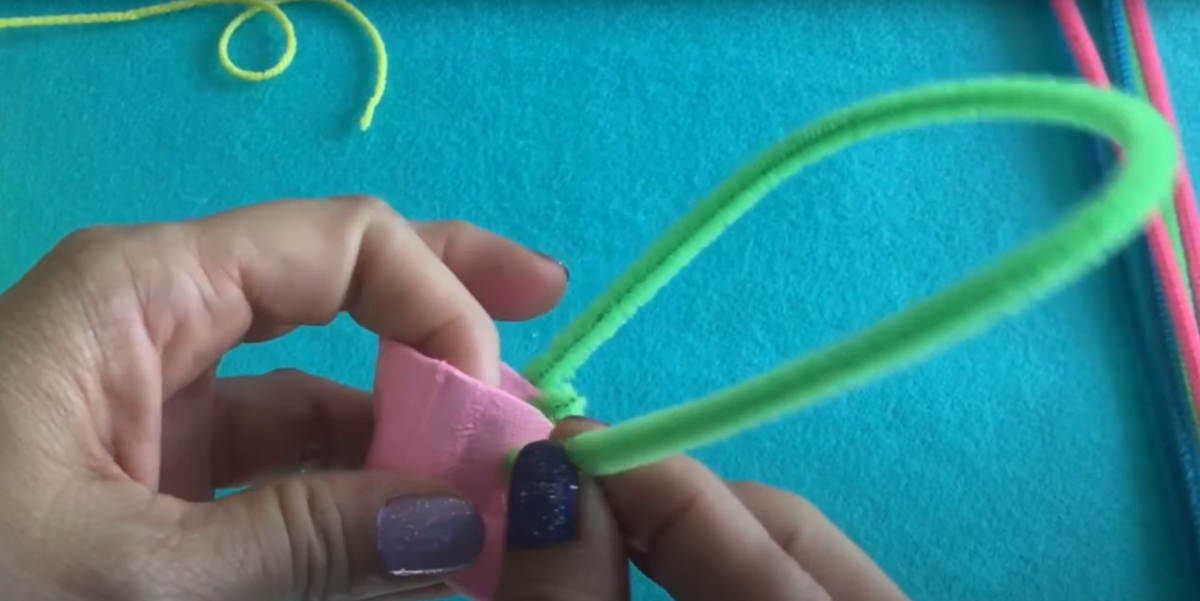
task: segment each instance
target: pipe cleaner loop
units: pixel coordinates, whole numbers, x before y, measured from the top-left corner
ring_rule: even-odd
[[[380,34],[371,21],[351,3],[345,0],[178,0],[125,11],[5,18],[0,18],[0,30],[22,28],[116,23],[131,22],[207,6],[224,5],[239,5],[248,7],[226,26],[218,42],[218,58],[223,68],[232,75],[245,81],[260,82],[277,77],[289,68],[296,55],[297,41],[293,23],[278,6],[298,2],[315,2],[331,5],[343,11],[367,33],[377,54],[377,71],[374,89],[360,120],[360,127],[364,132],[371,126],[375,112],[386,91],[388,62],[386,47]],[[260,13],[267,13],[279,24],[284,34],[286,46],[284,52],[272,67],[259,71],[242,69],[229,56],[229,44],[236,31],[247,21]]]
[[[1151,105],[1130,95],[1046,78],[1015,77],[987,79],[931,86],[890,95],[837,112],[796,133],[743,168],[667,232],[613,286],[574,321],[524,373],[541,390],[556,390],[567,384],[586,360],[684,267],[769,192],[805,167],[855,143],[906,128],[951,122],[1014,119],[1067,126],[1107,137],[1124,147],[1127,159],[1101,191],[1057,228],[936,295],[915,304],[900,313],[816,353],[709,397],[646,415],[606,430],[590,431],[564,442],[574,464],[595,476],[619,473],[730,436],[898,370],[979,332],[1093,269],[1132,239],[1170,195],[1178,163],[1174,131]]]

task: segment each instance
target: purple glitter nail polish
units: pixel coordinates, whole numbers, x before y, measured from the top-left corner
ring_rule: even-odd
[[[394,577],[440,575],[455,572],[470,566],[483,551],[484,533],[482,520],[469,503],[462,499],[438,497],[401,497],[388,502],[377,514],[377,544],[382,570]]]

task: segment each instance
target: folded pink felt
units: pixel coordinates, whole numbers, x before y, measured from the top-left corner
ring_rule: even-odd
[[[474,566],[451,579],[449,583],[461,593],[479,601],[489,601],[494,595],[500,579],[506,528],[508,484],[504,465],[509,451],[548,437],[554,426],[529,402],[539,391],[506,365],[503,370],[500,388],[488,386],[444,362],[433,360],[402,344],[384,340],[381,345],[377,366],[374,397],[376,420],[374,435],[367,463],[368,468],[392,470],[440,479],[458,487],[475,506],[484,521],[485,539],[483,554]]]

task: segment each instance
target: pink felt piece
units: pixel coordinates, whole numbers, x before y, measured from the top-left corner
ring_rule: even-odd
[[[489,386],[440,361],[433,360],[402,344],[384,340],[379,353],[375,386],[375,431],[367,463],[368,468],[393,470],[441,479],[459,488],[478,510],[485,524],[485,545],[483,554],[474,566],[449,581],[461,593],[479,601],[490,601],[496,592],[501,571],[507,516],[507,483],[505,464],[508,451],[548,437],[554,426],[529,402],[539,391],[511,369],[504,367],[500,389]]]

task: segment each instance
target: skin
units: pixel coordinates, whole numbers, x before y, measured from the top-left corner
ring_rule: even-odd
[[[698,461],[680,456],[644,468],[597,480],[582,478],[579,537],[568,546],[534,551],[509,551],[498,601],[623,601],[629,598],[626,558],[678,601],[720,601],[740,599],[759,601],[907,601],[906,597],[881,569],[811,503],[796,495],[754,482],[724,482]],[[551,438],[559,440],[604,426],[582,420],[567,420],[557,427]]]
[[[451,592],[437,578],[389,579],[380,576],[374,534],[376,512],[388,499],[403,495],[456,495],[447,484],[400,474],[362,470],[373,424],[369,393],[294,370],[224,380],[214,376],[222,355],[241,344],[272,340],[302,325],[325,325],[343,311],[374,333],[399,340],[491,384],[498,382],[500,363],[495,320],[525,320],[556,306],[567,285],[561,266],[504,238],[460,222],[410,223],[376,198],[346,197],[267,203],[188,222],[84,230],[66,238],[0,299],[0,468],[8,484],[0,492],[0,590],[13,599],[162,600],[406,599],[446,597]],[[900,592],[876,566],[811,505],[788,493],[753,483],[725,483],[691,459],[680,457],[612,478],[583,482],[579,540],[558,549],[515,552],[508,557],[500,601],[604,601],[628,598],[627,557],[681,601],[744,599],[904,599]],[[212,501],[214,489],[256,483],[247,493]],[[554,434],[558,439],[598,425],[567,421]]]

